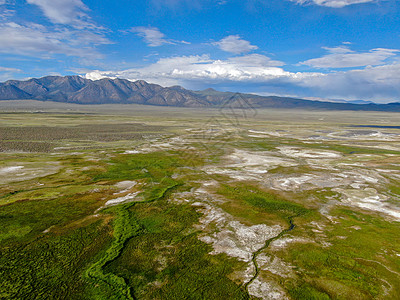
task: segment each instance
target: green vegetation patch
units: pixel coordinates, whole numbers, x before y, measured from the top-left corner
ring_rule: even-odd
[[[91,282],[96,284],[96,288],[93,292],[96,298],[113,299],[133,299],[131,295],[130,289],[127,285],[124,279],[112,273],[104,273],[103,268],[106,264],[112,261],[118,257],[127,240],[139,233],[140,227],[127,209],[127,207],[121,205],[114,209],[115,213],[115,218],[113,226],[113,234],[114,238],[109,248],[107,249],[102,257],[88,268],[85,273],[85,277]]]
[[[354,296],[357,299],[366,299],[378,296],[380,292],[380,288],[382,284],[377,277],[376,271],[371,268],[367,268],[352,258],[347,256],[342,256],[331,249],[327,249],[313,244],[299,244],[292,247],[288,250],[289,260],[293,262],[298,268],[302,270],[302,280],[299,280],[297,287],[292,290],[292,294],[295,299],[303,299],[300,297],[310,290],[322,291],[332,299],[349,299]],[[308,282],[307,286],[312,285],[304,291],[301,287]]]
[[[400,259],[397,255],[400,251],[400,243],[398,237],[400,226],[399,222],[389,222],[377,217],[346,209],[336,209],[330,213],[340,218],[340,223],[328,224],[324,231],[331,246],[323,247],[315,243],[296,243],[291,245],[280,254],[285,261],[289,261],[296,265],[300,277],[294,281],[288,282],[286,287],[294,299],[305,299],[305,293],[312,293],[309,295],[315,295],[320,292],[326,294],[332,299],[367,299],[378,298],[386,292],[385,299],[398,299],[400,295]],[[306,296],[313,300],[314,296]]]
[[[0,197],[0,205],[8,204],[19,201],[45,200],[52,200],[67,196],[71,197],[75,197],[77,195],[82,195],[96,189],[99,191],[106,188],[102,186],[91,185],[65,185],[67,186],[55,187],[48,187],[38,188],[26,191],[15,191]]]
[[[273,139],[271,139],[268,135],[261,139],[263,140],[257,139],[256,140],[246,137],[246,139],[238,142],[233,143],[237,147],[251,150],[260,151],[272,151],[276,149],[276,147],[281,146],[283,142]]]
[[[317,289],[313,286],[307,283],[303,283],[296,286],[290,287],[288,289],[289,294],[293,299],[300,300],[306,299],[309,300],[328,300],[332,299],[329,295]]]
[[[48,200],[24,201],[17,202],[7,205],[1,206],[0,213],[1,226],[0,227],[0,245],[3,243],[11,243],[17,241],[21,242],[33,238],[47,229],[52,226],[61,226],[73,221],[83,218],[92,213],[102,204],[98,201],[101,197],[101,193],[89,193],[87,194],[77,194],[64,196]]]
[[[250,184],[239,183],[234,185],[222,184],[217,192],[222,195],[230,199],[238,199],[244,201],[249,204],[260,209],[283,217],[304,215],[310,211],[299,204],[288,201],[276,194],[264,191],[255,186]]]
[[[118,174],[116,167],[121,167],[121,171],[120,176],[125,179],[135,179],[144,178],[149,180],[146,190],[141,194],[144,198],[143,202],[132,202],[105,209],[102,213],[110,213],[114,215],[113,230],[113,234],[114,238],[111,245],[100,259],[95,263],[89,267],[85,273],[85,277],[95,284],[97,288],[95,292],[96,297],[111,299],[133,299],[131,288],[126,282],[124,278],[113,273],[104,271],[104,267],[119,257],[127,242],[132,238],[141,233],[142,228],[130,210],[131,207],[138,206],[155,201],[159,201],[165,198],[171,190],[180,184],[180,183],[167,176],[172,174],[172,170],[175,166],[176,160],[166,156],[158,156],[159,160],[155,161],[155,157],[150,155],[135,155],[131,157],[119,157],[113,161],[112,166],[106,174],[97,178],[108,179],[114,179]],[[155,184],[154,180],[161,181]],[[146,171],[142,170],[147,167]]]
[[[105,225],[101,220],[82,228],[73,229],[60,234],[51,233],[40,237],[29,243],[10,245],[0,247],[0,299],[88,299],[87,294],[91,288],[81,275],[87,266],[95,257],[97,253],[101,253],[112,237],[109,234],[111,228]]]
[[[180,166],[178,157],[164,152],[153,152],[149,153],[126,155],[120,155],[115,157],[110,161],[110,165],[107,172],[99,175],[94,178],[95,181],[107,179],[108,180],[124,180],[147,179],[155,181],[158,181],[167,176],[171,176],[175,170]]]
[[[128,180],[147,179],[148,182],[155,183],[159,182],[165,178],[170,177],[179,170],[181,173],[181,168],[187,166],[188,160],[190,157],[191,165],[201,165],[204,158],[196,156],[192,157],[187,152],[174,152],[158,151],[156,152],[133,154],[124,154],[116,156],[109,161],[109,166],[107,171],[94,177],[94,181],[105,180]]]
[[[242,287],[230,280],[227,276],[242,265],[235,260],[224,255],[211,256],[207,254],[212,251],[212,247],[198,240],[197,235],[193,227],[200,215],[190,205],[177,205],[161,199],[152,202],[136,204],[130,210],[143,230],[140,234],[129,240],[121,255],[115,260],[106,266],[105,270],[116,274],[122,278],[126,278],[128,284],[133,288],[135,297],[142,299],[248,299],[247,295]]]
[[[157,152],[151,153],[117,156],[112,159],[106,172],[96,176],[94,180],[110,180],[115,181],[144,179],[144,190],[141,194],[143,201],[124,204],[105,209],[103,213],[114,215],[114,238],[110,247],[100,259],[87,270],[85,276],[97,285],[97,297],[112,299],[131,299],[135,297],[150,299],[182,299],[186,298],[197,299],[246,299],[247,294],[243,288],[226,277],[232,272],[237,261],[221,255],[216,257],[207,255],[212,250],[210,246],[198,240],[193,224],[198,221],[199,215],[192,206],[174,204],[168,201],[171,192],[184,183],[172,177],[185,164],[185,157],[176,152]]]

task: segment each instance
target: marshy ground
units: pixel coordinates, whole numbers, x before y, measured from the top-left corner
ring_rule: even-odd
[[[332,299],[400,299],[400,147],[399,114],[394,113],[267,110],[251,111],[178,109],[135,105],[117,106],[82,106],[30,101],[1,101],[0,110],[0,298],[9,299]]]

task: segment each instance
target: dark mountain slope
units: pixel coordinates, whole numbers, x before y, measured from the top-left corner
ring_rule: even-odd
[[[0,98],[1,100],[18,99],[28,99],[32,98],[32,95],[18,88],[14,85],[10,84],[11,85],[1,85],[0,83]]]
[[[220,92],[213,89],[207,89],[203,91],[190,91],[179,86],[165,87],[155,84],[150,84],[142,80],[133,82],[125,79],[114,79],[106,78],[94,81],[78,76],[48,76],[40,78],[35,78],[24,81],[12,80],[0,84],[0,100],[32,99],[36,100],[64,102],[82,104],[95,104],[118,103],[125,104],[132,103],[150,105],[186,107],[222,107],[226,106],[240,108],[281,108],[327,110],[352,110],[375,111],[389,111],[400,112],[400,103],[382,104],[363,104],[336,102],[327,102],[272,96],[265,97],[256,95],[227,92]]]

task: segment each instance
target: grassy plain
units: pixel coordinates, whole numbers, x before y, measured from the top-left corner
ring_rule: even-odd
[[[246,114],[242,112],[128,105],[83,106],[29,101],[0,101],[0,299],[399,299],[400,295],[400,144],[399,128],[375,128],[380,125],[399,125],[399,115],[394,113],[354,112],[259,111]]]

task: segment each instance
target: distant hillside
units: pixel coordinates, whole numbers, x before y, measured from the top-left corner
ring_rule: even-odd
[[[353,110],[376,111],[389,111],[400,112],[400,102],[385,104],[378,104],[370,103],[366,104],[325,102],[274,96],[259,96],[251,94],[246,94],[227,92],[220,92],[213,89],[207,89],[203,91],[190,91],[178,86],[170,87],[164,87],[154,84],[150,84],[141,80],[133,82],[125,79],[111,79],[107,78],[94,81],[77,76],[49,76],[30,79],[25,81],[11,80],[0,84],[0,100],[15,100],[28,99],[83,104],[97,104],[116,103],[127,104],[131,103],[149,105],[185,107],[215,107],[228,106],[232,108],[281,108],[325,110]]]

